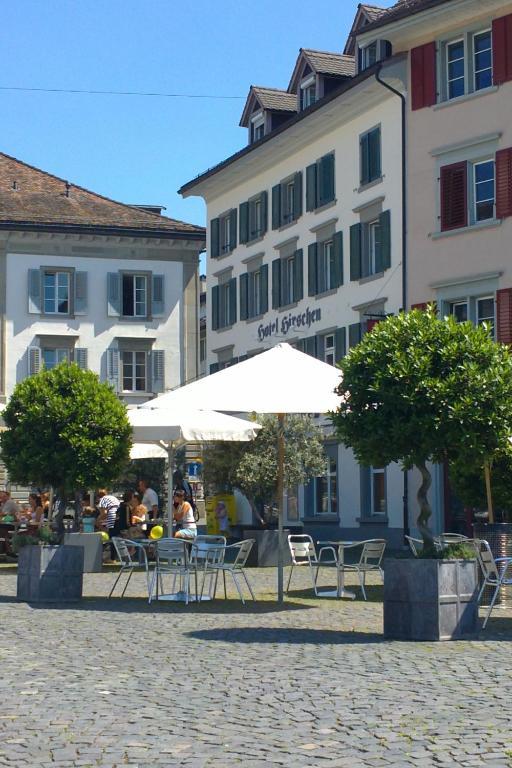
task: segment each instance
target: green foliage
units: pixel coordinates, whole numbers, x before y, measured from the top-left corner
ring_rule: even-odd
[[[487,509],[487,501],[483,463],[479,457],[473,462],[469,461],[467,456],[451,462],[449,476],[451,485],[456,495],[465,506],[481,509]],[[509,514],[512,514],[512,447],[508,443],[506,449],[498,451],[494,454],[491,465],[491,478],[493,505],[496,509]]]
[[[418,552],[418,558],[427,559],[452,560],[460,559],[463,560],[476,560],[476,554],[474,548],[463,543],[453,543],[444,547],[440,550],[435,548],[430,548],[428,547]]]
[[[14,553],[18,553],[24,546],[44,544],[47,545],[55,544],[59,543],[59,536],[47,526],[42,526],[35,534],[21,533],[16,533],[12,538],[12,549]]]
[[[256,415],[255,420],[263,426],[255,440],[245,443],[223,443],[209,446],[204,453],[204,476],[206,485],[217,490],[227,490],[237,486],[250,499],[266,503],[276,500],[278,419],[273,415]],[[308,416],[288,415],[285,419],[284,435],[285,439],[284,479],[285,487],[293,487],[325,472],[325,457],[323,446],[322,432]]]
[[[455,322],[454,318],[438,319],[432,308],[425,312],[417,310],[391,317],[375,326],[340,364],[343,376],[338,392],[342,399],[333,419],[339,438],[352,449],[361,464],[380,466],[399,461],[406,469],[416,465],[423,473],[423,484],[418,494],[421,510],[422,532],[427,539],[425,525],[431,512],[425,497],[430,481],[425,465],[427,461],[441,462],[445,460],[481,464],[503,446],[512,432],[512,358],[507,347],[491,340],[487,327]]]
[[[43,487],[53,486],[70,492],[77,488],[93,488],[108,484],[121,473],[128,461],[131,444],[131,431],[125,408],[108,385],[101,383],[94,372],[81,370],[74,364],[63,363],[49,371],[44,371],[19,383],[2,415],[8,429],[0,437],[0,452],[12,482]]]

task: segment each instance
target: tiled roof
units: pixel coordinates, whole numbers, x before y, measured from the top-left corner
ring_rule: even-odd
[[[205,233],[204,228],[145,211],[133,206],[123,204],[87,190],[0,152],[0,225],[4,228],[10,224],[18,226],[25,225],[31,228],[76,229],[105,232],[111,230],[119,233],[123,230],[129,231],[130,235],[151,235],[202,238]]]
[[[316,72],[320,74],[353,77],[355,73],[355,61],[353,56],[348,56],[343,54],[326,52],[307,49],[301,49],[301,51],[306,57]]]
[[[297,111],[297,98],[295,94],[291,94],[286,91],[278,89],[256,86],[252,86],[252,92],[254,93],[263,109],[294,112]]]
[[[383,26],[406,17],[448,2],[452,2],[452,0],[398,0],[398,2],[365,27],[364,31]]]
[[[361,4],[361,8],[364,10],[369,22],[373,22],[388,12],[389,9],[385,9],[380,7],[365,4]]]

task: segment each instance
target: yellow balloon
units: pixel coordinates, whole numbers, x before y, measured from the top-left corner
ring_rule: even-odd
[[[107,532],[103,531],[102,533],[101,531],[102,542],[104,543],[109,541],[109,536]]]
[[[162,537],[164,532],[162,526],[158,525],[154,526],[153,526],[149,534],[151,539],[158,539]]]

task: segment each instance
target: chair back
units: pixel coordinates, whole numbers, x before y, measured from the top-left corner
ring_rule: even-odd
[[[379,568],[383,557],[386,546],[386,541],[381,539],[375,539],[362,542],[362,548],[360,560],[360,565],[370,565]]]
[[[404,536],[414,557],[418,557],[421,550],[423,546],[423,542],[421,539],[417,539],[407,535]]]
[[[316,552],[313,540],[311,536],[304,534],[293,534],[288,536],[288,542],[292,564],[294,565],[298,565],[306,563],[316,562]]]
[[[131,556],[128,545],[132,543],[127,540],[123,539],[119,537],[112,537],[112,542],[118,558],[123,566],[131,566],[135,564]]]
[[[226,543],[226,537],[219,535],[198,535],[194,540],[191,549],[191,560],[195,566],[201,567],[207,564],[209,565],[223,562]]]
[[[177,538],[156,539],[156,547],[155,551],[157,567],[161,564],[165,567],[178,568],[189,567],[189,543],[185,540]]]
[[[493,554],[487,541],[483,540],[475,540],[477,558],[485,580],[493,582],[499,581],[500,575]]]
[[[234,546],[238,548],[238,551],[231,567],[234,570],[239,570],[244,568],[245,566],[255,540],[256,539],[248,539],[240,542],[234,545]]]
[[[443,533],[439,535],[438,540],[442,547],[451,544],[456,544],[468,541],[468,537],[464,535],[455,533]]]

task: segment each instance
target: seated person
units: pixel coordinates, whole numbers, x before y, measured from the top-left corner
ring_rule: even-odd
[[[129,533],[132,538],[139,537],[145,534],[147,528],[148,512],[147,508],[143,504],[139,504],[133,508],[131,512],[131,527]]]
[[[20,514],[20,509],[18,504],[10,497],[10,493],[7,491],[0,491],[0,520],[3,522],[15,522]]]
[[[185,500],[185,490],[177,489],[174,493],[174,518],[177,524],[177,529],[174,535],[178,538],[193,540],[197,535],[197,528],[193,509],[190,503]]]

